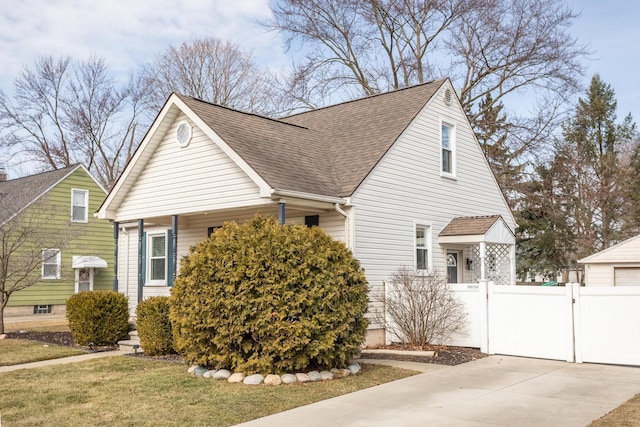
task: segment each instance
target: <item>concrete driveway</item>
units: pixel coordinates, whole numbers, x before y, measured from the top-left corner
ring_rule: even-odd
[[[302,407],[245,423],[240,426],[332,426],[367,427],[382,426],[585,426],[618,406],[640,391],[640,368],[590,364],[576,364],[546,360],[494,355],[480,360],[452,367],[425,364],[426,372],[415,376]]]

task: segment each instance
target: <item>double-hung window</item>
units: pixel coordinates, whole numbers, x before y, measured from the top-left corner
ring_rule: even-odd
[[[417,271],[425,272],[431,269],[431,227],[427,225],[415,224],[415,259],[416,261],[415,266]]]
[[[42,264],[41,275],[42,279],[60,279],[61,261],[61,253],[59,249],[44,249],[42,252]]]
[[[441,127],[441,174],[444,176],[448,176],[452,177],[456,175],[455,142],[455,131],[454,126],[442,122]]]
[[[154,285],[166,285],[167,265],[167,241],[166,234],[155,234],[149,236],[149,284]]]
[[[71,218],[72,222],[88,222],[88,199],[89,193],[87,190],[71,189],[72,197]]]

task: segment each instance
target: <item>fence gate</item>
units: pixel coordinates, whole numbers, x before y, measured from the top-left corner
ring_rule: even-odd
[[[464,344],[477,346],[487,353],[553,359],[579,363],[585,362],[632,365],[640,365],[640,286],[581,287],[577,284],[568,284],[564,287],[518,286],[502,286],[481,282],[477,289],[477,298],[470,298],[468,289],[463,295],[458,289],[453,291],[461,295],[469,314],[469,329],[473,334],[465,339],[455,336],[450,343],[456,345]]]

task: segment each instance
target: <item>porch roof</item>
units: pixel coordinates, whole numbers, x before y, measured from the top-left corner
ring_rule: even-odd
[[[469,244],[482,242],[515,245],[515,237],[512,231],[507,225],[500,215],[490,215],[488,216],[458,217],[452,219],[441,231],[438,236],[438,243],[443,244]]]
[[[108,268],[107,262],[103,259],[97,256],[72,256],[72,268],[76,269],[83,268]]]

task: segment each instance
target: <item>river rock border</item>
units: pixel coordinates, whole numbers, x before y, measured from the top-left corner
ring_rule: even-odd
[[[222,381],[226,381],[230,383],[241,383],[249,385],[275,385],[324,381],[331,380],[357,374],[361,371],[360,365],[355,362],[342,369],[334,368],[330,370],[301,372],[293,374],[287,373],[282,375],[270,374],[264,376],[260,374],[247,375],[240,372],[232,372],[226,369],[212,370],[206,367],[198,365],[193,365],[188,368],[188,373],[197,378],[202,378]]]

